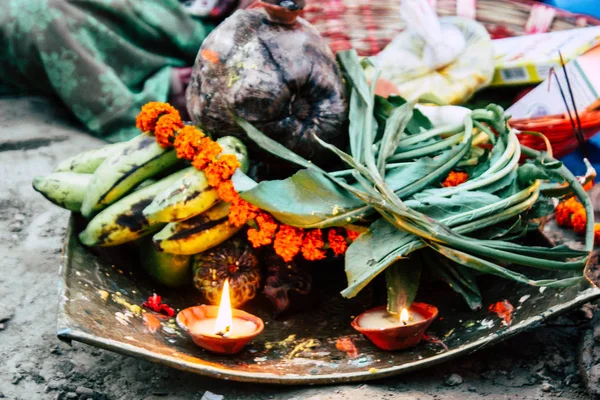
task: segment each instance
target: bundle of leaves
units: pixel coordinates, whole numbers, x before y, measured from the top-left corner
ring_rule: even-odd
[[[340,149],[315,136],[315,140],[343,161],[349,169],[331,172],[322,169],[266,136],[245,120],[236,120],[251,139],[264,150],[304,168],[288,179],[262,182],[242,192],[241,197],[268,212],[283,223],[300,228],[320,228],[358,224],[369,227],[348,247],[344,266],[349,284],[341,295],[352,298],[378,275],[385,272],[388,290],[388,310],[394,312],[412,302],[418,287],[421,267],[428,264],[433,273],[447,281],[474,309],[481,305],[481,295],[470,271],[495,275],[529,285],[561,288],[579,283],[593,245],[594,218],[590,200],[578,180],[549,152],[539,152],[520,145],[516,131],[509,129],[504,111],[497,105],[467,112],[457,121],[433,125],[423,113],[399,97],[383,98],[374,95],[374,85],[367,83],[363,69],[368,66],[368,60],[361,63],[354,51],[337,53],[350,93],[349,149]],[[524,245],[517,240],[530,230],[538,218],[553,212],[552,197],[564,197],[575,194],[585,207],[587,217],[585,250],[574,250],[565,246],[541,247]],[[515,266],[565,272],[550,279],[534,280]],[[443,187],[441,183],[451,170],[465,172],[470,178],[457,186]],[[456,120],[456,107],[452,114],[446,121]]]

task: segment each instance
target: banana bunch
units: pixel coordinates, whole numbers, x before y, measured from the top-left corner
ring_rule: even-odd
[[[202,252],[221,243],[234,235],[239,229],[228,222],[229,205],[220,201],[217,191],[209,185],[204,173],[186,165],[177,158],[174,150],[163,148],[157,144],[154,137],[149,135],[140,135],[127,142],[109,145],[96,149],[87,151],[61,162],[50,175],[33,178],[33,188],[55,204],[74,212],[80,212],[89,222],[78,238],[85,246],[113,246],[133,241],[153,233],[152,241],[156,252],[170,253],[174,256],[151,256],[152,260],[172,259],[176,255],[182,257]],[[224,137],[216,141],[221,145],[222,154],[234,154],[238,159],[243,172],[247,171],[249,163],[247,151],[243,143],[234,137]]]

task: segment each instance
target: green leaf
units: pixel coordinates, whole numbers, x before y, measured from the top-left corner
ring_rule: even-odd
[[[361,99],[356,89],[352,89],[351,93],[349,111],[349,139],[351,154],[358,162],[362,162],[362,146],[365,117],[368,108],[366,103]]]
[[[518,216],[518,217],[487,227],[473,231],[468,233],[468,235],[478,239],[487,240],[515,240],[523,237],[529,233],[537,229],[537,226],[530,226],[522,217]]]
[[[263,181],[251,189],[239,194],[243,199],[270,213],[279,221],[292,226],[304,228],[320,228],[334,226],[341,226],[358,221],[365,216],[368,209],[362,201],[344,189],[334,183],[321,173],[311,170],[301,170],[292,176],[283,180]]]
[[[387,291],[387,309],[389,313],[399,314],[403,308],[409,308],[417,294],[421,273],[422,261],[416,252],[411,257],[404,259],[398,261],[388,267],[385,272]]]
[[[346,153],[341,150],[335,146],[325,142],[319,138],[320,137],[315,136],[315,140],[322,146],[329,150],[335,154],[345,163],[349,166],[353,168],[365,176],[365,177],[370,175],[366,167],[356,161],[353,157]]]
[[[446,151],[434,158],[422,158],[415,162],[420,169],[413,172],[418,178],[413,180],[411,176],[406,180],[402,175],[402,168],[391,170],[386,176],[386,180],[390,180],[389,187],[395,187],[394,191],[399,198],[402,199],[421,191],[428,186],[434,185],[439,183],[442,177],[446,176],[451,169],[460,161],[468,151],[470,147],[472,139],[472,126],[468,117],[465,120],[465,134],[460,144],[451,149]],[[429,189],[430,192],[435,192],[436,189]],[[409,184],[405,183],[410,180]]]
[[[450,197],[431,196],[420,200],[409,200],[405,201],[405,205],[417,211],[422,213],[435,220],[440,220],[460,214],[472,211],[501,201],[501,197],[485,192],[468,192],[460,192]]]
[[[492,165],[500,159],[506,150],[506,141],[500,138],[496,143],[489,154],[489,159],[473,168],[472,170],[468,171],[470,179],[474,179],[478,177],[490,168],[491,164]]]
[[[353,297],[378,275],[394,262],[409,255],[413,251],[423,247],[422,241],[413,235],[397,229],[381,219],[373,224],[369,231],[362,234],[348,248],[345,258],[345,269],[348,281],[348,287],[340,293],[348,299]]]
[[[431,247],[442,255],[457,263],[476,270],[480,272],[496,275],[507,279],[534,286],[546,286],[558,288],[561,287],[568,287],[578,283],[583,279],[582,275],[575,276],[560,280],[555,279],[541,280],[538,281],[530,279],[524,275],[513,271],[481,258],[444,246],[434,243],[430,243]]]
[[[388,157],[395,152],[405,128],[412,117],[413,106],[409,103],[405,103],[405,104],[393,110],[392,113],[386,122],[384,134],[379,150],[379,153],[377,161],[377,167],[382,173],[385,169],[385,163]]]
[[[249,177],[238,168],[234,173],[231,179],[234,186],[235,190],[239,193],[249,190],[257,186],[257,182]]]
[[[496,193],[500,194],[504,198],[513,195],[518,188],[514,186],[517,184],[517,174],[516,170],[510,172],[510,173],[488,185],[479,188],[480,191],[484,191],[490,193]]]
[[[527,162],[519,167],[517,172],[519,183],[526,185],[535,180],[551,180],[560,183],[564,183],[565,179],[560,172],[561,163],[554,163],[549,165],[541,163],[539,160],[528,160]]]
[[[503,250],[512,251],[510,252],[536,257],[541,259],[554,260],[563,260],[571,258],[576,258],[587,257],[588,253],[586,251],[580,250],[572,249],[565,245],[561,245],[553,247],[529,246],[520,245],[520,244],[497,240],[481,240],[479,243],[488,247]]]
[[[274,155],[308,169],[322,173],[326,176],[333,182],[352,193],[365,202],[370,201],[375,201],[370,196],[358,189],[346,183],[346,181],[334,176],[307,160],[296,154],[279,143],[265,135],[248,122],[235,116],[232,116],[236,121],[245,131],[250,139],[252,140],[263,149]]]
[[[443,280],[457,293],[462,296],[471,310],[479,310],[482,306],[482,296],[474,279],[467,268],[451,261],[444,257],[436,257],[434,252],[428,249],[421,251],[423,258],[426,262],[428,268],[434,275]]]
[[[259,147],[278,157],[303,167],[311,169],[315,167],[311,162],[303,158],[276,141],[270,138],[261,132],[250,123],[247,121],[236,116],[232,116],[239,126],[242,127],[250,139],[256,143]]]
[[[384,125],[385,121],[392,113],[394,109],[405,104],[406,100],[400,96],[392,95],[387,98],[384,98],[380,96],[375,97],[376,104],[375,109],[375,115],[382,125]],[[406,128],[406,134],[411,135],[417,134],[424,130],[428,130],[433,128],[433,125],[429,119],[418,109],[414,109],[413,114]]]
[[[544,196],[540,196],[538,200],[528,212],[527,211],[526,217],[529,219],[534,219],[541,218],[547,216],[551,214],[555,211],[555,207],[552,199]]]
[[[353,50],[341,51],[337,53],[337,58],[342,68],[344,75],[351,83],[365,104],[369,104],[369,87],[366,81],[366,78],[356,50],[352,49]]]

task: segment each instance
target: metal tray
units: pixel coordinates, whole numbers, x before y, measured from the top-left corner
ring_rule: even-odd
[[[351,318],[364,310],[384,302],[371,291],[365,289],[358,298],[348,301],[339,296],[339,283],[344,281],[341,265],[315,269],[325,273],[318,294],[319,303],[308,310],[283,319],[273,319],[265,302],[258,301],[244,309],[260,316],[266,322],[265,331],[238,354],[233,356],[214,355],[199,348],[174,324],[165,320],[154,334],[132,305],[139,305],[156,291],[163,296],[163,301],[178,309],[199,304],[200,299],[193,289],[172,291],[155,287],[138,268],[131,251],[121,248],[109,249],[100,253],[93,252],[79,244],[76,234],[81,228],[75,217],[71,217],[60,272],[60,294],[58,312],[58,338],[68,342],[73,340],[180,369],[212,377],[239,381],[281,384],[323,384],[372,380],[416,370],[469,354],[536,326],[546,319],[600,297],[600,290],[589,283],[562,290],[542,290],[491,277],[481,277],[478,281],[484,294],[484,308],[473,313],[447,286],[424,284],[417,298],[435,305],[440,309],[440,316],[429,329],[428,335],[441,341],[429,341],[407,351],[387,352],[378,349],[350,327]],[[505,327],[499,318],[487,310],[489,304],[508,299],[515,307],[512,324]],[[351,338],[359,352],[354,359],[336,348],[338,338]]]

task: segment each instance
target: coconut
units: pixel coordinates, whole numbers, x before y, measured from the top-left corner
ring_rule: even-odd
[[[205,40],[197,56],[187,94],[187,109],[195,124],[215,137],[230,135],[237,136],[253,148],[244,132],[233,119],[235,115],[248,121],[268,136],[304,157],[318,163],[324,164],[327,151],[316,142],[315,136],[338,146],[346,145],[347,102],[341,72],[330,49],[316,30],[304,19],[297,17],[303,6],[303,1],[284,0],[273,4],[258,2],[263,8],[239,10],[219,25]]]

